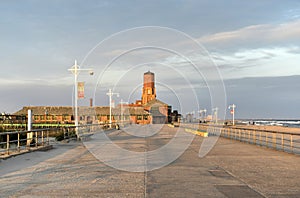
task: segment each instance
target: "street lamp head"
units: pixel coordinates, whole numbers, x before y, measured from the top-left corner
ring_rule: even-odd
[[[89,71],[89,74],[92,75],[94,74],[94,71],[90,70],[92,71]]]

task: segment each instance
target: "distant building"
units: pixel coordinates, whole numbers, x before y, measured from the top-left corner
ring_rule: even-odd
[[[154,73],[149,71],[144,74],[144,80],[141,99],[132,104],[120,104],[116,107],[112,109],[112,122],[119,122],[138,124],[162,124],[177,121],[179,116],[180,116],[177,111],[172,112],[172,107],[156,98],[155,79]],[[13,114],[15,115],[22,116],[27,115],[28,109],[32,109],[34,123],[64,124],[70,124],[74,123],[74,111],[73,107],[63,106],[27,106]],[[109,123],[109,107],[92,106],[92,102],[90,102],[90,106],[84,107],[79,107],[78,112],[79,118],[79,122],[83,124],[102,123]]]

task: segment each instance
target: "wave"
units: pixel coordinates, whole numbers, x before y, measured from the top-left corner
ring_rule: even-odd
[[[250,122],[248,121],[242,121],[242,123],[250,123],[256,125],[274,126],[278,126],[291,127],[295,127],[300,128],[300,120],[254,120]]]

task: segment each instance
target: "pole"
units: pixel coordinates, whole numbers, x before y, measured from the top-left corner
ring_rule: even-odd
[[[31,131],[32,129],[32,110],[29,109],[28,112],[28,131]]]
[[[109,90],[109,104],[110,108],[109,121],[109,127],[112,128],[112,92],[110,88]]]
[[[27,131],[31,131],[32,129],[32,110],[28,109],[28,120]],[[27,133],[27,145],[29,148],[33,137],[33,133],[32,132],[28,132],[30,133]]]
[[[233,108],[232,109],[232,124],[235,125],[235,109],[236,105],[234,104],[230,105],[229,104],[229,109]]]
[[[218,108],[216,107],[217,108],[213,108],[212,110],[215,115],[215,122],[217,125],[218,119]]]
[[[79,124],[78,119],[78,81],[77,83],[78,79],[78,67],[77,62],[75,59],[74,72],[74,82],[75,86],[74,91],[75,92],[74,97],[75,114],[75,130],[77,138],[77,139],[79,138],[78,129],[78,122]]]
[[[233,105],[233,125],[235,125],[235,105]]]
[[[124,120],[123,113],[123,99],[121,99],[121,108],[120,112],[121,110],[120,114],[122,115],[120,115],[121,123],[122,125]]]
[[[109,121],[109,127],[112,128],[112,97],[114,94],[118,96],[116,97],[119,97],[119,93],[113,93],[111,89],[108,90],[110,91],[106,94],[109,96],[109,102],[110,106],[109,104],[110,108]]]
[[[232,106],[233,110],[233,125],[235,125],[235,107],[237,107],[233,104]]]
[[[216,114],[215,112],[216,120],[216,124],[218,121],[218,108],[216,108]]]

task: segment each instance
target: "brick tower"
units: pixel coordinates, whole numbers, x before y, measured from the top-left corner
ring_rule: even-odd
[[[142,93],[142,105],[144,105],[151,101],[152,100],[156,98],[155,82],[154,73],[153,73],[149,71],[145,73],[144,74],[144,81]]]

